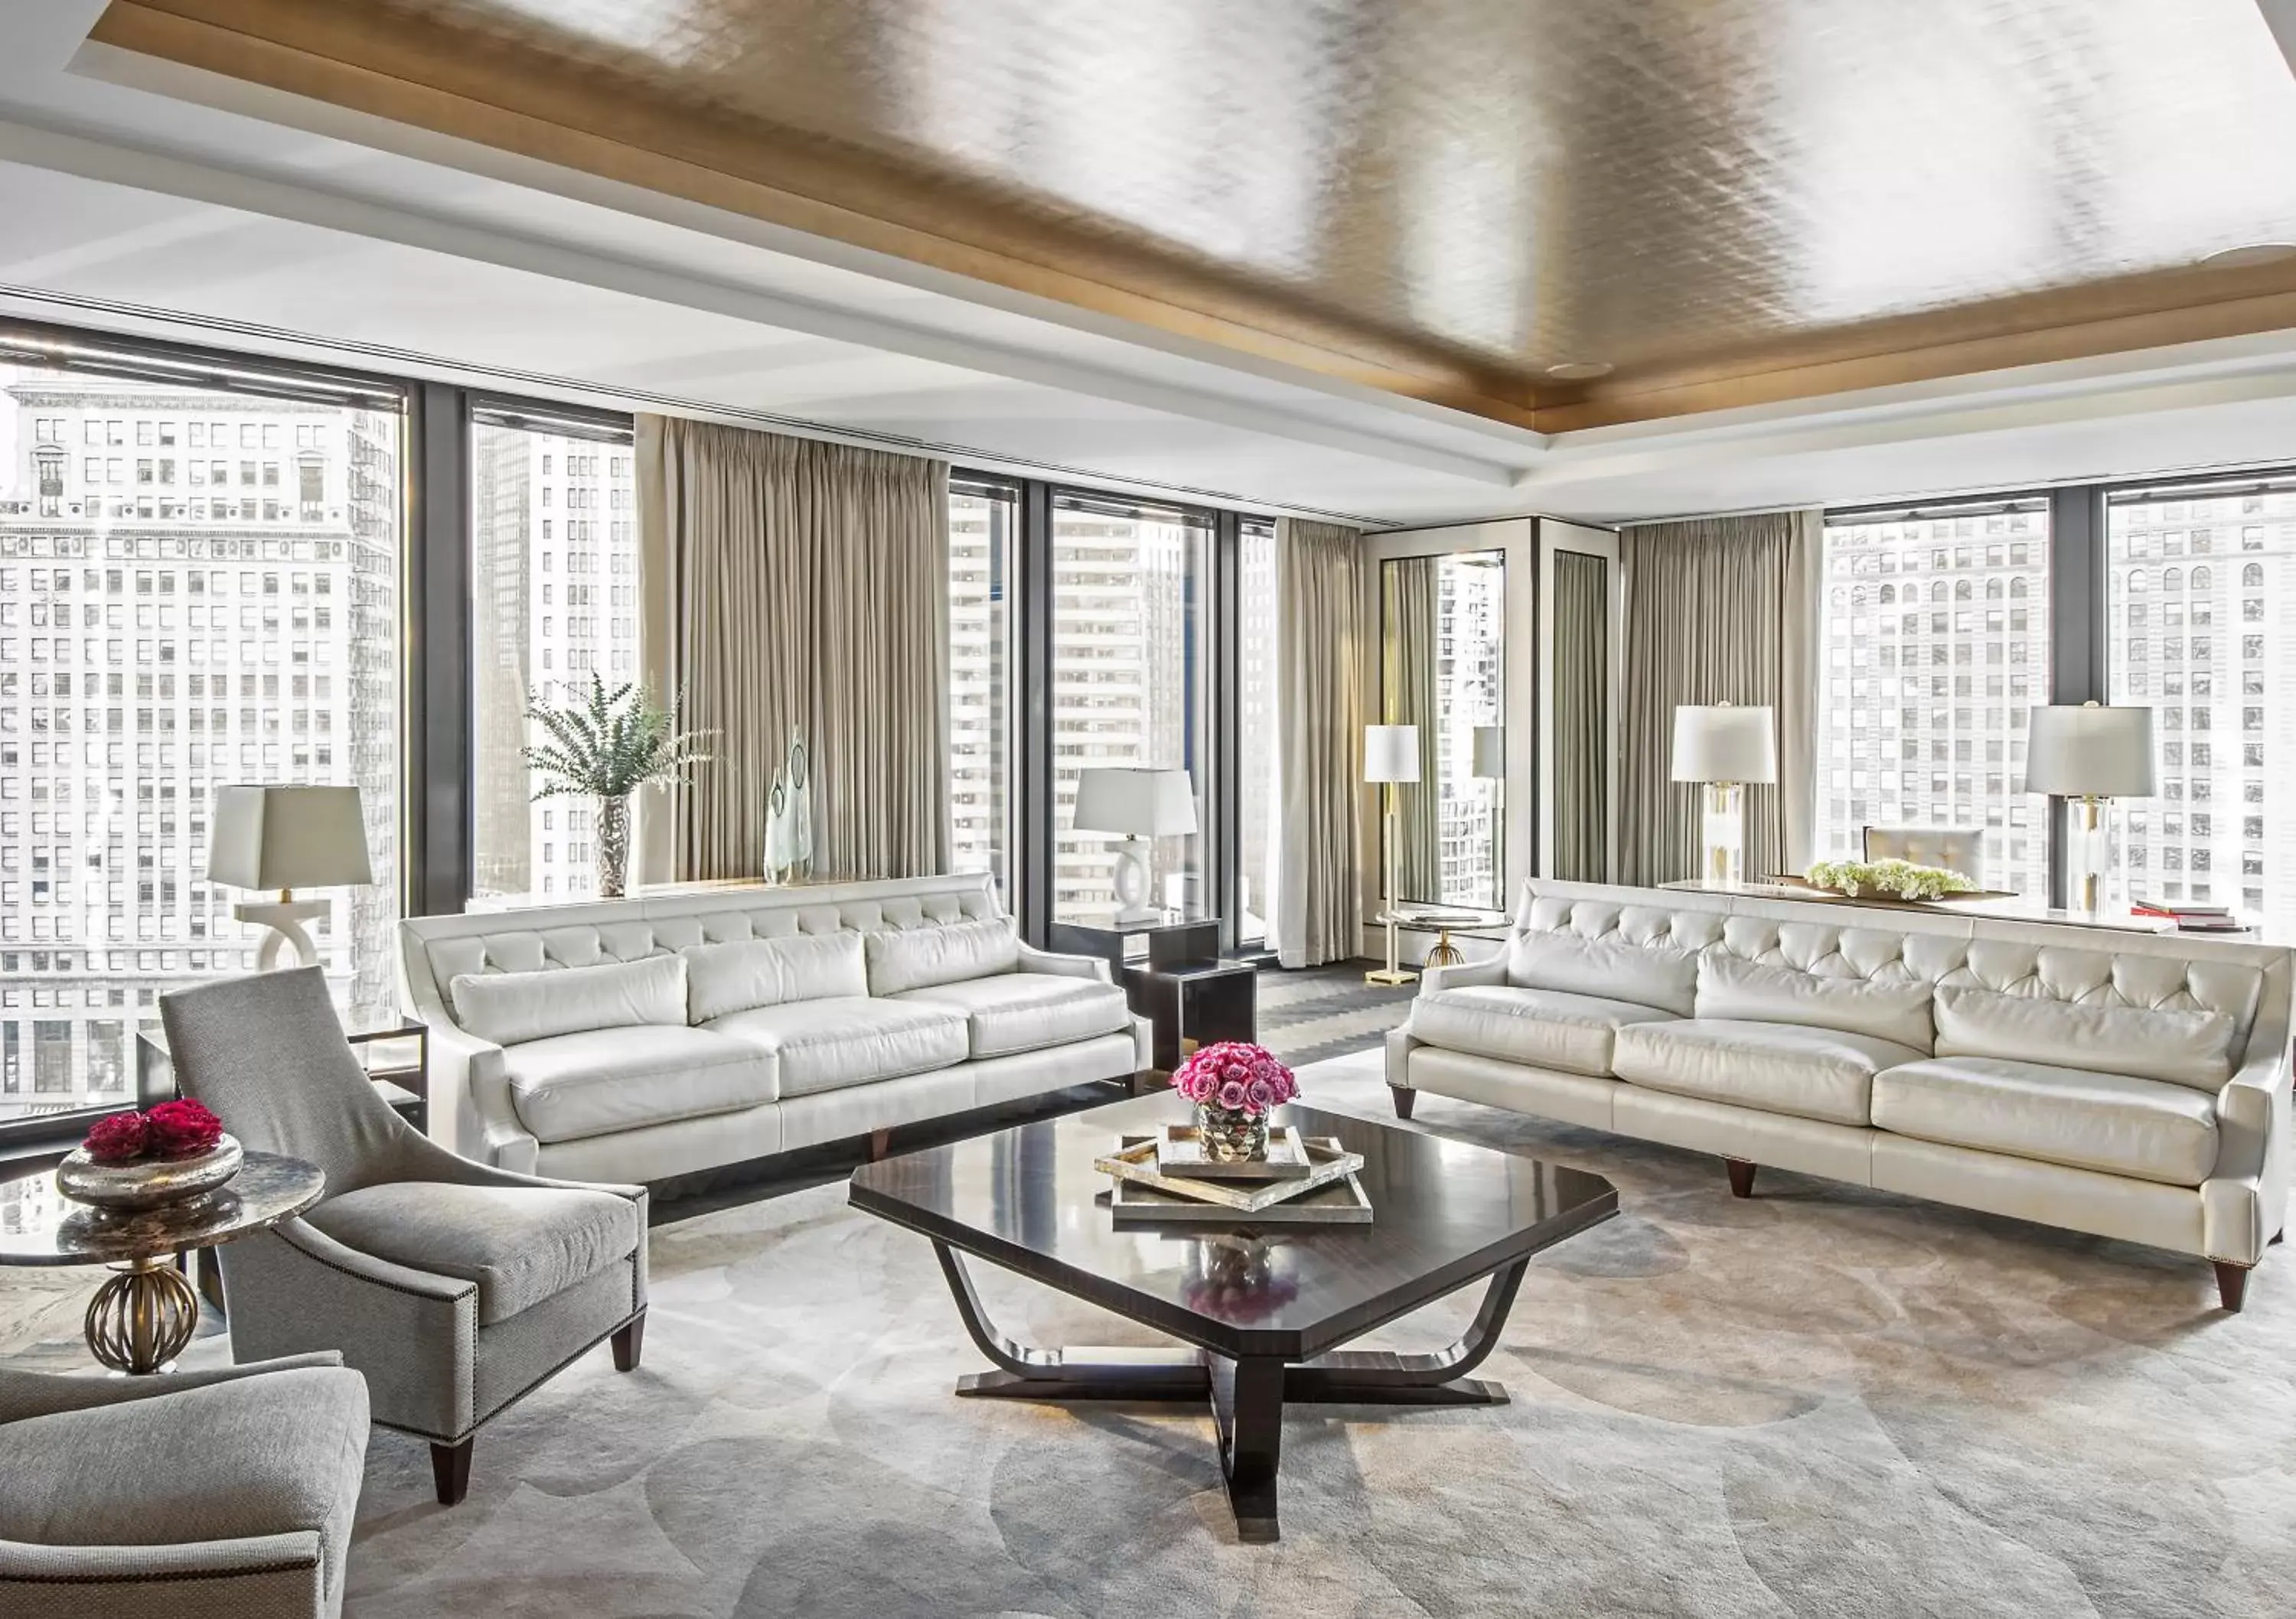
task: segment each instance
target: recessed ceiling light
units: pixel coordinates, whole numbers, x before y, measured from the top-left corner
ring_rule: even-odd
[[[1547,365],[1544,372],[1549,378],[1559,380],[1590,380],[1606,375],[1613,370],[1613,364],[1606,362],[1568,362]]]
[[[2269,241],[2242,245],[2207,255],[2202,262],[2211,267],[2243,267],[2280,262],[2296,258],[2296,242]]]

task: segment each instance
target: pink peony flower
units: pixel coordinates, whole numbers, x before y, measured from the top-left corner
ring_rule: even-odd
[[[92,1159],[102,1163],[126,1163],[143,1157],[149,1143],[146,1120],[141,1113],[130,1111],[97,1119],[84,1137],[83,1146]]]
[[[160,1156],[174,1158],[193,1157],[214,1149],[224,1134],[221,1120],[202,1104],[187,1099],[156,1105],[145,1116],[151,1149]]]

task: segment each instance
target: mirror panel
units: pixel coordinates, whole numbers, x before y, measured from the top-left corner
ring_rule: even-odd
[[[1504,741],[1505,552],[1497,549],[1389,559],[1382,564],[1382,723],[1418,728],[1421,781],[1395,788],[1397,898],[1406,904],[1493,910],[1500,908],[1505,871]]]

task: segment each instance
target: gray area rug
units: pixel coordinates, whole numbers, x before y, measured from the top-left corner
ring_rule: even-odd
[[[2296,1271],[2277,1251],[2240,1318],[2218,1314],[2202,1263],[1765,1170],[1756,1200],[1731,1200],[1716,1160],[1423,1096],[1419,1129],[1534,1151],[1611,1176],[1623,1214],[1534,1263],[1500,1350],[1484,1368],[1514,1394],[1505,1408],[1421,1412],[1304,1407],[1286,1419],[1280,1545],[1238,1545],[1221,1492],[1209,1420],[1159,1408],[1058,1408],[954,1401],[954,1379],[978,1368],[924,1240],[849,1210],[836,1184],[668,1223],[653,1232],[653,1306],[643,1369],[618,1377],[600,1349],[481,1435],[470,1500],[451,1512],[434,1506],[423,1447],[376,1433],[350,1574],[350,1615],[2286,1615],[2296,1611]],[[1128,1325],[976,1265],[989,1306],[1010,1329],[1044,1343],[1153,1341]],[[0,1339],[70,1361],[82,1290],[58,1292],[0,1293]],[[1376,1055],[1324,1063],[1301,1076],[1317,1104],[1386,1117]],[[1372,1341],[1425,1349],[1456,1332],[1471,1301],[1460,1297]]]
[[[1288,970],[1265,965],[1258,976],[1258,1025],[1259,1043],[1292,1067],[1381,1047],[1386,1033],[1406,1018],[1417,985],[1383,986],[1366,984],[1363,973],[1378,963],[1365,960],[1320,967]]]

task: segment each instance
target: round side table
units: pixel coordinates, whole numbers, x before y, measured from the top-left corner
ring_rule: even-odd
[[[1491,919],[1487,913],[1473,912],[1415,911],[1396,914],[1398,923],[1435,928],[1438,936],[1424,956],[1423,966],[1439,967],[1464,964],[1465,957],[1449,936],[1454,928],[1488,924]]]
[[[90,1351],[97,1361],[114,1371],[144,1376],[168,1370],[193,1336],[199,1314],[198,1296],[173,1263],[180,1251],[215,1247],[277,1224],[313,1206],[324,1191],[324,1175],[315,1165],[285,1156],[249,1151],[238,1175],[226,1186],[202,1197],[140,1213],[107,1214],[63,1198],[47,1172],[0,1185],[0,1265],[110,1264],[113,1271],[91,1298],[83,1326]]]

